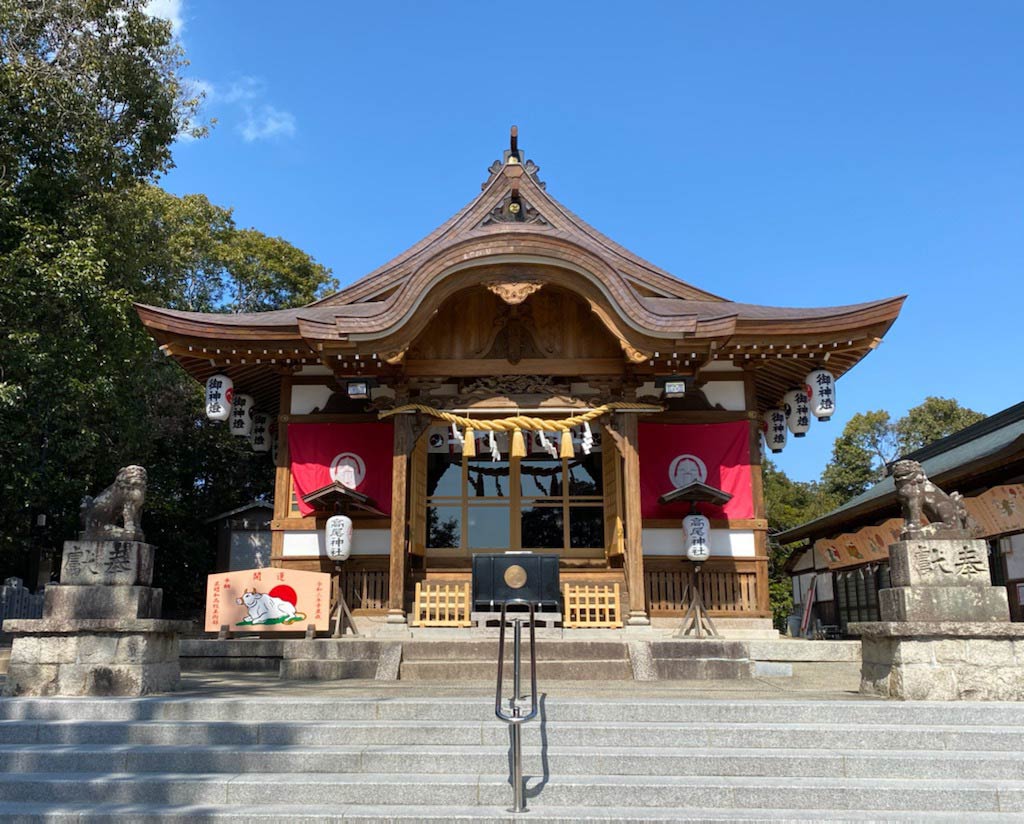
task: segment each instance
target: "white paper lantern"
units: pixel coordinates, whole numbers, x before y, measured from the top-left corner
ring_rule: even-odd
[[[229,419],[231,412],[233,397],[233,382],[227,375],[219,374],[210,377],[206,383],[206,396],[205,405],[207,419],[214,421],[225,421]]]
[[[772,453],[779,454],[785,447],[787,438],[786,417],[785,411],[781,409],[773,409],[767,411],[764,415],[762,426],[765,442]]]
[[[804,437],[810,426],[810,408],[808,395],[804,388],[790,390],[784,395],[783,401],[788,429],[795,437],[800,438]]]
[[[253,429],[254,402],[252,396],[245,394],[235,393],[233,397],[230,422],[230,430],[232,435],[249,437]]]
[[[806,378],[806,387],[809,398],[810,412],[821,421],[826,421],[830,419],[835,410],[835,378],[828,370],[820,369],[809,373]]]
[[[696,564],[707,560],[710,554],[709,544],[710,530],[710,520],[699,513],[691,513],[683,518],[683,528],[686,541],[686,554],[688,559]]]
[[[335,515],[327,519],[325,530],[327,555],[334,560],[343,561],[348,559],[351,553],[352,546],[353,524],[352,519],[345,515]]]
[[[252,431],[250,439],[253,451],[256,452],[269,452],[271,447],[270,430],[270,415],[266,413],[261,413],[257,412],[252,417]]]

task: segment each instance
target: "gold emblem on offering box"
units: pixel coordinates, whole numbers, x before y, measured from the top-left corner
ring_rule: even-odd
[[[512,565],[504,572],[504,582],[512,589],[518,589],[523,587],[527,581],[527,574],[525,569],[519,565]]]

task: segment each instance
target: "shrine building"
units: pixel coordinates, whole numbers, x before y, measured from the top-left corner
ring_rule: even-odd
[[[514,132],[508,150],[490,168],[481,192],[444,224],[388,263],[335,294],[301,308],[249,314],[192,313],[139,304],[136,311],[162,351],[207,387],[208,414],[244,434],[277,465],[270,550],[272,566],[332,573],[354,612],[386,614],[388,623],[419,622],[416,590],[468,582],[473,554],[526,550],[558,556],[561,582],[616,588],[622,622],[642,626],[653,616],[681,615],[694,568],[685,551],[689,541],[706,541],[701,586],[705,605],[714,618],[769,618],[768,535],[761,476],[762,448],[778,449],[833,413],[834,382],[877,346],[901,310],[902,296],[848,306],[800,309],[737,303],[676,278],[599,233],[550,195],[536,165],[523,157]],[[325,537],[325,521],[340,510],[353,518],[350,556],[340,561]],[[696,509],[709,519],[707,536],[683,535],[682,519]],[[718,504],[670,494],[690,488],[718,490]]]

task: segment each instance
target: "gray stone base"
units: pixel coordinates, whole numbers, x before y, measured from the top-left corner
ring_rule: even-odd
[[[177,689],[180,676],[177,634],[173,632],[155,633],[112,632],[103,634],[79,633],[56,635],[25,635],[14,640],[4,693],[10,695],[53,696],[134,696]]]
[[[955,587],[907,587],[884,588],[878,592],[880,612],[885,619],[892,621],[935,622],[1006,622],[1010,618],[1006,587],[984,587],[965,586]]]
[[[162,603],[162,589],[138,586],[105,586],[51,585],[47,587],[43,613],[43,619],[117,619],[160,618]]]
[[[850,631],[861,635],[862,650],[861,693],[900,700],[1024,700],[1024,625],[1006,623],[906,622],[851,623]]]

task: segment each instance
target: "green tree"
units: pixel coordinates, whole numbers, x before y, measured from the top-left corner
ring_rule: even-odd
[[[786,618],[791,612],[793,604],[790,576],[783,570],[790,553],[789,549],[780,545],[774,536],[781,532],[813,519],[829,511],[837,505],[837,499],[831,495],[818,483],[793,481],[771,461],[766,459],[762,466],[763,486],[769,530],[769,566],[770,600],[775,625],[780,629],[784,627]]]
[[[0,564],[7,573],[26,570],[26,560],[40,544],[56,548],[76,531],[79,499],[109,484],[120,465],[137,462],[149,467],[150,489],[144,521],[148,539],[160,545],[161,583],[185,600],[202,596],[202,575],[210,561],[205,518],[272,489],[270,461],[250,451],[220,428],[202,424],[201,388],[159,354],[134,315],[133,300],[206,311],[275,308],[307,302],[334,284],[327,270],[284,241],[235,226],[230,213],[201,196],[173,197],[153,184],[170,165],[174,137],[191,129],[197,101],[189,96],[180,74],[185,62],[167,23],[145,15],[142,0],[0,0]],[[46,531],[33,533],[36,514],[47,514]]]
[[[880,410],[856,414],[850,419],[839,438],[835,440],[831,459],[823,474],[822,481],[825,490],[842,504],[860,494],[885,477],[887,465],[901,455],[905,455],[983,419],[985,415],[960,405],[956,400],[930,396],[894,423],[887,411]]]
[[[885,465],[899,454],[899,442],[888,412],[881,410],[855,414],[847,423],[840,437],[835,440],[831,459],[822,476],[822,482],[826,491],[842,503],[856,496],[884,477]]]
[[[956,400],[929,395],[921,404],[909,410],[907,414],[896,423],[895,428],[900,444],[900,454],[907,454],[980,421],[984,419],[985,415],[960,405]]]

